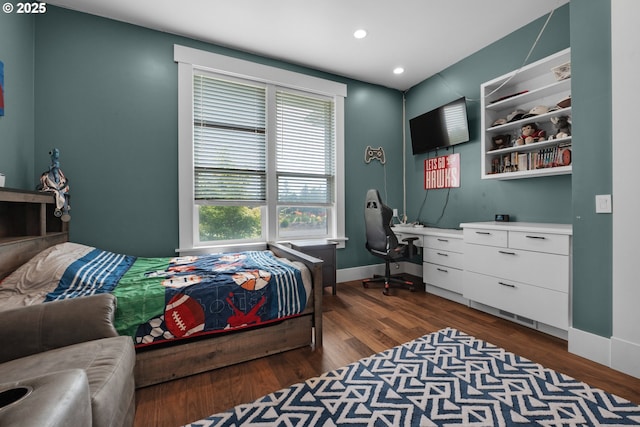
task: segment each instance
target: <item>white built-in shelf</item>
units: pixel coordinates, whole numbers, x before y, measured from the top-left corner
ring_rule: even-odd
[[[482,84],[481,89],[481,125],[482,133],[481,156],[481,179],[513,179],[568,174],[572,172],[571,162],[566,161],[571,158],[572,137],[547,140],[518,146],[514,144],[524,125],[532,123],[546,132],[547,138],[556,134],[556,129],[551,121],[552,118],[563,116],[571,117],[571,107],[559,108],[547,113],[494,126],[496,120],[507,117],[516,110],[521,110],[527,113],[535,107],[543,105],[551,109],[561,100],[571,95],[571,77],[559,81],[552,69],[570,62],[570,48],[562,51]],[[497,136],[505,136],[509,141],[505,147],[496,150],[492,139]]]

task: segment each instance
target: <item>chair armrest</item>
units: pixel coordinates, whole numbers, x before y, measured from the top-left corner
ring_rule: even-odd
[[[413,237],[407,237],[402,239],[402,241],[407,243],[407,248],[408,258],[412,258],[415,254],[415,248],[414,241],[415,241],[419,239],[419,237],[415,236],[411,236]]]
[[[414,244],[412,243],[420,238],[416,236],[410,236],[412,237],[407,237],[402,239],[403,242],[408,242],[410,244]]]
[[[0,313],[0,341],[3,345],[0,351],[0,363],[53,349],[87,341],[109,337],[118,336],[113,324],[113,320],[116,307],[116,298],[111,294],[99,294],[90,296],[50,302],[8,310]]]

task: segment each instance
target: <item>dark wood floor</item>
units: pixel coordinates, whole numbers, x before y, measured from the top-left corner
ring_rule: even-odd
[[[135,427],[176,427],[227,409],[241,403],[247,403],[269,393],[331,370],[445,327],[452,327],[489,342],[587,383],[640,404],[640,380],[569,353],[565,341],[530,329],[430,294],[394,289],[388,297],[383,296],[380,288],[362,289],[360,282],[339,283],[337,296],[324,293],[324,348],[315,351],[305,348],[138,390],[136,395],[137,403]]]

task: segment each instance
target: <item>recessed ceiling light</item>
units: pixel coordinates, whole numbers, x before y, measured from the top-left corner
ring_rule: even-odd
[[[366,37],[367,35],[367,31],[363,29],[357,29],[353,34],[354,37],[358,39],[361,39]]]
[[[394,74],[401,74],[405,72],[404,68],[400,67],[396,67],[393,71]]]

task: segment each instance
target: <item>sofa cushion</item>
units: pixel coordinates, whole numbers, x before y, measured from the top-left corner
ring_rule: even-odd
[[[12,326],[5,328],[0,328],[0,341],[4,344],[0,350],[0,362],[3,362],[61,347],[101,338],[119,336],[112,323],[116,307],[116,298],[111,294],[99,294],[86,297],[74,298],[12,309],[0,312],[0,324]]]
[[[64,347],[6,362],[0,365],[0,377],[4,382],[19,381],[26,376],[31,377],[53,372],[74,369],[80,369],[84,370],[88,379],[91,401],[93,426],[115,426],[130,425],[128,420],[131,416],[130,406],[134,398],[135,389],[133,371],[135,363],[135,351],[131,337],[122,336],[89,341]]]
[[[85,372],[79,368],[25,379],[18,381],[0,384],[0,392],[7,396],[12,393],[11,390],[24,390],[28,394],[20,393],[13,397],[23,396],[11,404],[9,399],[4,402],[6,406],[0,408],[0,425],[4,427],[23,426],[56,427],[83,427],[90,426],[92,422],[92,414],[88,381]]]

